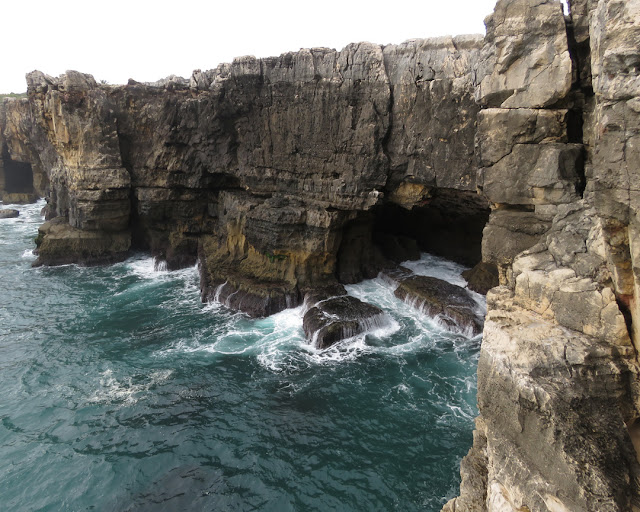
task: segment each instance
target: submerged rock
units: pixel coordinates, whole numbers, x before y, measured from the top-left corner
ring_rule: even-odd
[[[386,321],[386,315],[380,308],[361,301],[357,298],[345,295],[331,298],[321,301],[307,311],[303,320],[303,329],[308,339],[319,349],[327,348],[340,341],[368,331],[376,327],[381,327]]]
[[[14,209],[4,209],[0,210],[0,219],[9,218],[14,218],[19,216],[19,211]]]
[[[445,325],[453,330],[460,330],[473,336],[482,333],[483,324],[476,314],[477,304],[465,289],[434,277],[422,276],[411,276],[401,280],[398,287],[394,293],[397,297],[430,316],[439,318]]]

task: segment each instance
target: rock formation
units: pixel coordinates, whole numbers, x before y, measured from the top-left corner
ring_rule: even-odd
[[[638,94],[640,51],[640,5],[637,1],[587,0],[571,1],[571,17],[564,19],[559,3],[550,1],[500,0],[487,23],[487,34],[479,65],[477,98],[484,108],[478,118],[479,191],[490,200],[493,210],[482,241],[483,260],[498,265],[501,286],[490,291],[478,372],[478,403],[480,411],[473,447],[461,466],[461,495],[446,505],[445,510],[618,511],[640,510],[640,466],[638,462],[638,345],[637,274],[634,248],[637,219],[633,181],[639,146],[634,144],[640,118],[634,107]]]
[[[39,149],[35,145],[36,138],[34,131],[35,125],[28,99],[0,99],[0,199],[6,203],[30,203],[35,201],[37,197],[46,196],[48,189],[48,181],[47,166],[42,162]]]
[[[48,199],[47,220],[38,237],[39,264],[102,263],[124,258],[131,249],[147,250],[173,268],[200,263],[202,296],[261,317],[307,301],[306,331],[324,346],[380,320],[378,310],[344,297],[343,284],[360,281],[426,250],[474,266],[467,276],[475,290],[490,290],[478,372],[479,416],[472,449],[462,463],[460,496],[445,505],[447,511],[640,511],[640,419],[638,351],[640,344],[640,235],[638,174],[640,167],[640,4],[638,0],[570,0],[570,15],[564,16],[560,0],[498,0],[494,13],[486,19],[487,36],[414,40],[398,45],[353,44],[340,51],[317,48],[266,59],[243,57],[208,71],[195,71],[189,81],[175,76],[152,84],[100,85],[90,76],[71,71],[55,79],[37,71],[28,75],[28,100],[5,100],[0,106],[0,189],[6,201],[35,193]],[[403,292],[417,293],[421,280],[409,278]]]
[[[300,304],[308,291],[374,276],[391,262],[418,256],[419,247],[474,264],[480,259],[481,230],[488,214],[487,202],[476,194],[474,141],[477,110],[471,75],[483,39],[465,36],[414,41],[384,47],[367,43],[349,45],[341,51],[318,48],[267,59],[241,58],[210,71],[195,71],[189,83],[175,78],[154,84],[100,85],[90,76],[72,71],[56,79],[35,71],[27,77],[35,143],[49,158],[49,218],[63,218],[43,227],[37,264],[57,264],[64,261],[95,264],[124,258],[129,248],[147,249],[173,269],[200,261],[203,300],[215,298],[258,317]],[[410,212],[419,221],[403,222],[406,232],[398,233],[394,225]]]

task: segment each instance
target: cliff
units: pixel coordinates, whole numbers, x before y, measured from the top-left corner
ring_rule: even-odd
[[[57,79],[35,72],[27,76],[29,97],[41,146],[50,145],[56,158],[49,170],[49,212],[57,218],[43,227],[38,264],[53,264],[74,261],[89,264],[122,259],[130,248],[149,249],[172,268],[201,262],[203,298],[216,296],[230,306],[255,315],[266,315],[300,303],[307,291],[375,276],[388,259],[384,254],[400,244],[383,224],[416,206],[425,219],[434,219],[432,232],[421,233],[423,247],[473,263],[480,259],[480,231],[488,211],[487,202],[475,194],[474,136],[477,110],[470,74],[482,42],[477,36],[414,41],[386,47],[365,43],[350,45],[340,52],[320,48],[259,60],[246,56],[207,72],[195,71],[189,83],[176,78],[157,84],[131,84],[115,87],[99,85],[90,76],[71,71]],[[470,247],[462,249],[431,234],[450,230],[446,224],[457,225],[458,240],[473,230]]]
[[[608,0],[571,1],[571,16],[564,20],[557,2],[501,0],[487,22],[487,34],[479,63],[476,96],[482,107],[478,122],[479,190],[492,204],[492,214],[483,236],[483,260],[499,265],[500,286],[490,291],[478,372],[478,403],[480,411],[472,449],[462,464],[461,495],[446,506],[444,510],[630,511],[640,508],[638,449],[638,346],[637,193],[634,186],[638,148],[638,94],[640,51],[640,3]]]
[[[202,296],[261,317],[307,301],[311,310],[304,327],[328,340],[360,329],[358,318],[373,322],[381,312],[356,300],[320,301],[343,292],[342,284],[357,282],[425,250],[477,267],[467,275],[477,288],[490,288],[478,374],[479,416],[472,449],[462,463],[461,495],[444,506],[447,511],[623,511],[640,509],[638,334],[640,318],[637,172],[640,167],[640,4],[635,0],[572,0],[567,18],[558,0],[500,0],[486,21],[487,36],[414,40],[398,45],[353,44],[340,51],[317,48],[266,59],[244,57],[209,71],[195,71],[189,81],[173,77],[155,84],[99,85],[91,76],[71,71],[55,79],[37,71],[27,76],[29,100],[5,101],[0,108],[0,188],[9,193],[29,166],[33,177],[20,185],[47,197],[47,222],[41,229],[38,264],[99,263],[121,260],[133,249],[149,250],[172,269],[200,262]],[[348,309],[342,325],[327,330],[326,317]]]

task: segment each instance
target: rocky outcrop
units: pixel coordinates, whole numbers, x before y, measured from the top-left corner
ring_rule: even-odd
[[[303,320],[303,328],[306,336],[317,349],[325,349],[340,341],[384,327],[389,324],[389,319],[381,309],[351,296],[345,296],[332,297],[316,302],[305,314]]]
[[[34,191],[48,197],[47,222],[40,231],[38,264],[101,263],[124,258],[130,248],[149,250],[171,268],[200,263],[202,297],[260,317],[307,301],[306,331],[323,346],[367,329],[365,318],[379,318],[377,310],[344,297],[340,283],[354,283],[428,250],[476,267],[468,276],[482,291],[490,290],[478,374],[479,416],[472,449],[462,464],[461,495],[446,505],[445,510],[623,511],[640,509],[640,412],[637,352],[640,347],[638,178],[640,137],[640,7],[637,0],[570,0],[571,14],[565,17],[559,0],[499,0],[487,23],[487,36],[412,40],[399,45],[352,44],[340,51],[316,48],[266,59],[243,57],[208,71],[195,71],[189,81],[174,76],[154,84],[100,85],[90,76],[71,71],[56,79],[35,71],[28,76],[29,100],[4,101],[0,107],[0,190],[7,192],[30,166]],[[424,279],[407,278],[411,294]],[[458,292],[446,288],[447,302]]]
[[[15,218],[19,216],[19,211],[14,209],[0,209],[0,219],[11,218]]]
[[[467,36],[414,41],[385,47],[367,43],[349,45],[341,51],[318,48],[267,59],[240,58],[209,71],[195,71],[189,84],[177,79],[155,84],[100,85],[90,76],[71,71],[56,79],[37,72],[28,75],[29,99],[38,128],[55,155],[49,171],[51,213],[67,219],[70,227],[104,239],[104,252],[78,253],[79,245],[69,246],[67,257],[85,263],[115,260],[125,254],[127,236],[133,248],[148,249],[172,269],[200,261],[203,299],[217,298],[232,307],[261,317],[301,303],[307,291],[376,275],[389,259],[399,259],[410,248],[414,258],[436,238],[408,233],[399,238],[376,228],[387,205],[425,211],[433,220],[434,229],[443,229],[456,196],[467,197],[455,209],[455,215],[474,220],[488,208],[475,194],[474,134],[478,108],[473,99],[471,73],[482,39]],[[72,237],[48,230],[39,249],[39,264],[56,264],[59,256],[51,250]],[[480,237],[458,254],[478,262]],[[441,252],[458,245],[453,241],[439,244]]]
[[[492,214],[483,236],[483,259],[498,266],[501,286],[489,292],[478,374],[478,403],[480,411],[473,447],[462,464],[461,495],[448,503],[444,510],[628,511],[640,509],[640,470],[637,435],[640,412],[637,348],[636,276],[633,268],[635,211],[633,205],[634,124],[640,112],[631,109],[636,92],[640,12],[634,2],[603,0],[571,1],[571,18],[564,20],[559,2],[501,0],[487,23],[487,38],[482,53],[487,72],[478,76],[478,99],[485,105],[478,122],[479,189],[492,203]],[[529,89],[518,88],[522,76],[533,77]],[[554,77],[540,81],[534,77]]]
[[[35,123],[33,118],[29,101],[25,99],[19,99],[6,98],[0,100],[0,200],[6,203],[31,203],[48,192],[48,175],[44,166],[37,143],[38,136],[35,132]]]
[[[481,333],[483,321],[479,314],[477,303],[464,288],[434,277],[415,275],[403,266],[390,271],[386,271],[380,275],[384,280],[395,286],[394,295],[412,307],[435,320],[445,329],[472,337]]]

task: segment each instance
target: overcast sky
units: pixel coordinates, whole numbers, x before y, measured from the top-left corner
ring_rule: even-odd
[[[250,55],[264,57],[308,47],[323,46],[340,49],[350,42],[367,41],[384,44],[401,42],[408,39],[452,34],[484,33],[484,17],[492,12],[496,0],[369,0],[365,1],[333,0],[262,0],[226,0],[222,2],[198,0],[109,0],[100,2],[88,0],[31,0],[27,1],[3,1],[0,10],[2,25],[0,32],[0,93],[26,91],[25,73],[37,69],[51,75],[59,75],[69,69],[90,73],[98,80],[106,80],[110,83],[125,83],[130,77],[140,81],[153,81],[172,74],[189,77],[193,69],[212,69],[222,62],[230,62],[235,56]]]

